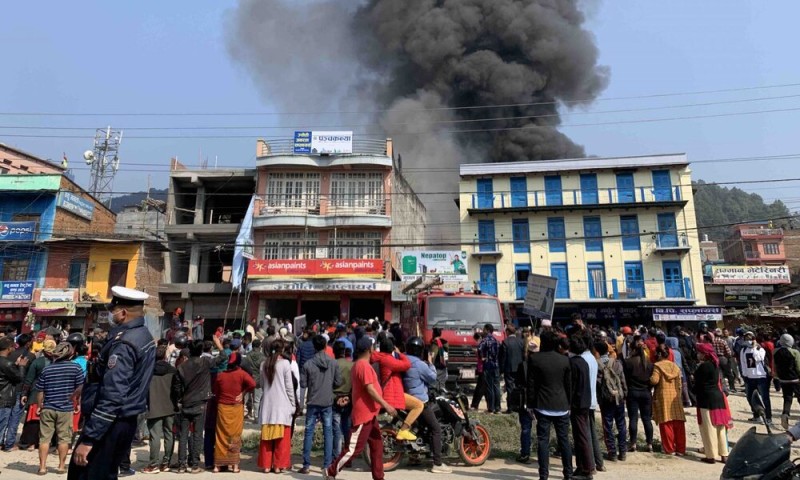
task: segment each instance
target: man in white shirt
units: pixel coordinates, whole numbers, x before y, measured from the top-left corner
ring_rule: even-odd
[[[764,404],[767,422],[771,424],[772,420],[771,403],[769,393],[769,381],[767,373],[766,356],[766,350],[759,345],[755,340],[754,333],[749,331],[744,334],[745,342],[745,347],[741,350],[739,358],[743,377],[745,382],[745,392],[754,414],[750,421],[759,421],[755,414],[755,409],[753,409],[753,392],[758,391]]]

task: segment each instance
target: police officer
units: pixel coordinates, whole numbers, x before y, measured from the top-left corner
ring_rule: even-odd
[[[131,444],[137,425],[137,416],[146,411],[150,382],[154,371],[156,343],[144,323],[143,313],[144,301],[149,297],[146,293],[132,289],[116,286],[112,290],[112,301],[108,306],[111,316],[109,323],[112,328],[96,362],[90,369],[86,385],[83,390],[82,407],[87,419],[70,462],[68,480],[116,479],[120,466]]]

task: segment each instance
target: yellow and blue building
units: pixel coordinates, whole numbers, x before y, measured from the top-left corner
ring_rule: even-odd
[[[469,253],[469,273],[485,293],[496,294],[515,318],[526,318],[522,310],[530,272],[558,278],[554,317],[565,321],[574,313],[581,313],[584,319],[607,324],[651,321],[653,308],[686,307],[706,305],[689,163],[684,153],[648,156],[473,164],[460,166],[459,202],[462,248]]]

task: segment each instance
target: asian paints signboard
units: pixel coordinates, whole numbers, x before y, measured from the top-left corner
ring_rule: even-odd
[[[715,266],[712,267],[712,284],[787,284],[791,283],[789,268],[783,265],[769,266]]]
[[[353,131],[295,131],[293,149],[294,154],[308,154],[312,155],[327,154],[349,154],[353,152]]]

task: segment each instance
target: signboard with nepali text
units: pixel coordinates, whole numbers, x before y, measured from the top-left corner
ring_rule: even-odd
[[[294,137],[293,150],[293,154],[350,154],[353,150],[353,131],[295,131]]]
[[[723,266],[714,265],[712,268],[712,284],[787,284],[791,283],[789,268],[784,265],[742,266],[723,265]]]
[[[674,321],[698,321],[715,322],[723,320],[722,307],[716,306],[709,306],[707,307],[661,307],[653,308],[653,320],[657,322]]]
[[[92,220],[94,208],[94,204],[90,201],[85,199],[80,196],[70,192],[63,191],[58,194],[56,206],[60,208],[85,219]]]
[[[251,279],[302,278],[383,278],[385,274],[383,260],[377,259],[325,259],[291,260],[283,259],[279,260],[252,260],[248,262],[247,276]]]
[[[30,301],[32,296],[35,285],[35,282],[31,281],[5,281],[0,283],[0,301]]]

